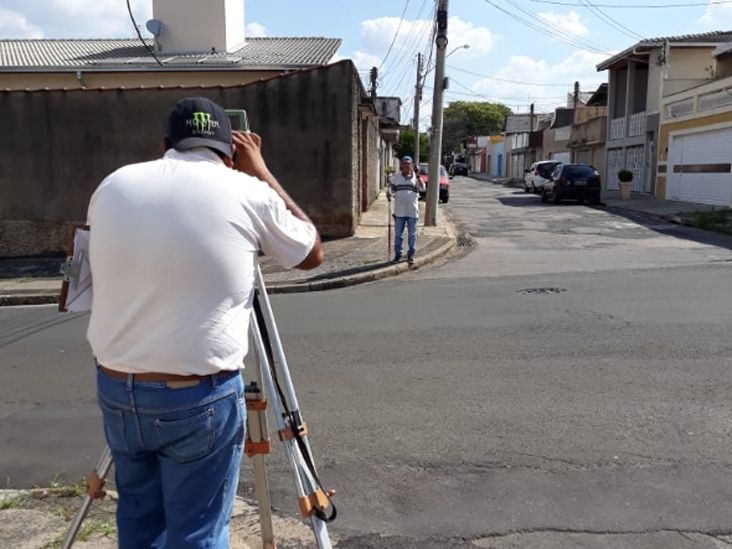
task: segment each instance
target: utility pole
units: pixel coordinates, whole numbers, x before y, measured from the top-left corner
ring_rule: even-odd
[[[439,0],[436,18],[437,30],[435,41],[436,47],[435,76],[433,93],[432,125],[430,139],[430,150],[429,173],[425,215],[425,226],[435,226],[437,221],[437,209],[439,193],[440,170],[442,150],[443,110],[443,95],[445,84],[445,63],[446,49],[448,42],[447,34],[448,20],[448,0]]]
[[[377,67],[373,67],[370,71],[370,82],[371,86],[370,91],[370,96],[372,100],[376,98],[376,94],[378,75],[378,71]]]
[[[573,103],[573,124],[577,123],[578,112],[579,102],[580,84],[577,80],[574,84]],[[571,148],[571,160],[573,163],[577,161],[576,156],[577,156],[577,152],[575,148]]]
[[[422,57],[421,53],[418,53],[417,62],[417,68],[415,92],[414,107],[414,118],[413,123],[415,135],[414,142],[414,151],[413,158],[417,170],[420,160],[420,139],[419,122],[420,104],[422,97],[422,84],[421,80],[422,62]]]
[[[529,144],[531,140],[531,135],[534,131],[534,119],[535,107],[534,103],[530,103],[530,117],[529,122],[530,120],[529,129]],[[529,166],[526,166],[526,161],[524,161],[523,170],[530,166],[532,162],[532,158],[529,158]],[[545,155],[543,149],[542,152],[541,156]],[[536,158],[537,161],[542,159],[540,158]],[[531,153],[531,148],[530,151]]]

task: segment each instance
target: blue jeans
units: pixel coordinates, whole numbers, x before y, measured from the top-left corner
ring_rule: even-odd
[[[116,487],[119,493],[117,512],[119,549],[163,548],[168,549],[200,548],[223,549],[229,548],[229,523],[236,492],[245,433],[246,411],[243,395],[243,381],[239,372],[203,379],[194,386],[172,389],[163,382],[139,382],[116,380],[98,370],[97,377],[98,400],[103,416],[105,435],[113,457]]]
[[[395,258],[401,258],[403,246],[402,243],[402,235],[406,224],[408,227],[408,258],[413,258],[415,254],[416,236],[416,231],[418,218],[410,217],[395,217]]]

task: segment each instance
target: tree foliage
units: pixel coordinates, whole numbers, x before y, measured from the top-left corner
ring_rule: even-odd
[[[399,157],[407,155],[414,157],[414,131],[411,127],[401,132],[399,146]],[[426,161],[429,155],[429,139],[427,133],[420,133],[420,161]]]
[[[444,111],[443,134],[443,145],[442,149],[445,154],[459,151],[462,141],[471,136],[481,136],[499,133],[503,127],[505,116],[512,113],[510,108],[501,103],[481,102],[453,101]]]

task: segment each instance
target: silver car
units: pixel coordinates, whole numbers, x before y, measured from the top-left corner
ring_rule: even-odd
[[[530,168],[525,171],[524,182],[524,192],[542,193],[545,181],[550,180],[553,169],[561,162],[549,160],[550,161],[541,161],[533,163]]]

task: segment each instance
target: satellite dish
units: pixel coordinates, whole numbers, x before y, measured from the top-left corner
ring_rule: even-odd
[[[163,22],[157,19],[152,19],[147,21],[146,26],[147,29],[153,36],[158,37],[160,34],[164,25],[163,26]]]

